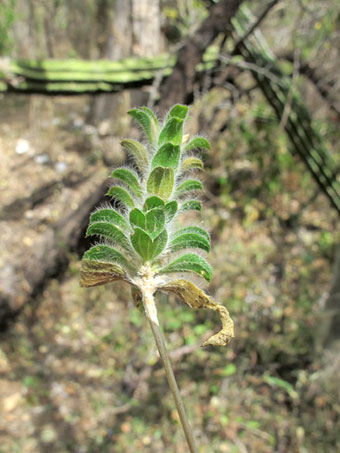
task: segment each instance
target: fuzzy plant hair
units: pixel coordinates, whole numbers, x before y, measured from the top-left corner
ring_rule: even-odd
[[[204,229],[196,225],[184,225],[178,221],[184,212],[202,210],[199,195],[203,188],[201,181],[197,178],[197,174],[203,170],[203,163],[197,151],[201,149],[210,150],[210,144],[205,138],[198,136],[191,138],[183,134],[183,130],[189,107],[179,104],[172,107],[161,124],[154,113],[147,107],[130,110],[129,114],[138,123],[145,135],[146,139],[144,144],[132,139],[125,139],[120,143],[130,157],[131,165],[115,169],[111,174],[114,182],[106,194],[113,199],[113,205],[106,205],[91,214],[86,236],[96,236],[99,242],[86,251],[82,259],[81,272],[81,286],[88,287],[106,284],[121,279],[132,286],[132,294],[137,307],[141,307],[146,287],[152,283],[152,293],[159,291],[174,295],[193,308],[206,308],[218,311],[223,328],[202,345],[227,345],[234,335],[232,321],[226,308],[216,302],[194,283],[189,275],[195,275],[209,282],[212,277],[212,269],[204,257],[210,250],[210,236]]]

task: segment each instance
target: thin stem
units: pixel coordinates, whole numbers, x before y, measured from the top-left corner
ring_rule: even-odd
[[[181,423],[185,434],[189,449],[191,453],[197,453],[198,451],[193,434],[178,387],[174,374],[167,349],[165,343],[164,335],[160,328],[157,315],[157,311],[153,295],[154,288],[144,279],[145,285],[143,288],[143,301],[145,312],[150,324],[160,356],[162,360],[169,385],[173,395]]]

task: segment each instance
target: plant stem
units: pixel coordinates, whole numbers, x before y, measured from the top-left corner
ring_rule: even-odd
[[[181,423],[185,434],[189,449],[191,453],[198,453],[198,451],[193,434],[178,387],[174,374],[165,342],[164,335],[160,328],[157,315],[157,311],[153,295],[154,289],[147,280],[144,280],[145,284],[143,288],[143,301],[145,312],[150,324],[160,356],[162,360],[169,385],[173,395]]]

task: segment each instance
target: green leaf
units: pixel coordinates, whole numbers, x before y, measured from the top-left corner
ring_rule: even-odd
[[[204,165],[201,159],[194,157],[188,157],[182,162],[181,169],[183,172],[186,171],[194,169],[202,170],[204,169]]]
[[[135,232],[131,235],[130,239],[133,246],[135,250],[142,258],[144,262],[149,260],[152,258],[150,258],[152,254],[152,240],[150,236],[143,230],[139,228],[135,228]]]
[[[237,372],[237,368],[235,364],[231,363],[230,363],[224,367],[219,374],[224,377],[228,377],[236,373]]]
[[[212,345],[215,346],[223,346],[228,344],[234,336],[234,325],[227,308],[219,304],[206,294],[199,288],[189,281],[182,279],[170,281],[159,287],[159,290],[167,293],[174,294],[190,307],[196,309],[206,308],[217,311],[220,317],[222,328],[218,333],[214,335],[204,342],[202,346]]]
[[[130,194],[124,189],[118,186],[112,186],[107,193],[107,195],[112,197],[112,198],[116,199],[121,203],[126,206],[132,208],[134,207],[134,202]]]
[[[111,178],[115,178],[123,182],[137,197],[141,197],[142,195],[142,189],[140,185],[139,181],[136,175],[134,172],[128,169],[124,168],[118,168],[112,172],[110,176]]]
[[[130,154],[132,155],[140,172],[141,172],[143,175],[148,165],[148,154],[146,148],[140,143],[135,140],[131,139],[126,139],[121,142],[122,147]]]
[[[145,111],[150,117],[153,121],[156,126],[159,127],[159,123],[157,118],[153,111],[149,108],[145,106],[144,106],[140,108],[142,109],[141,110]]]
[[[155,155],[152,161],[152,168],[159,167],[172,168],[176,170],[178,166],[180,157],[180,147],[171,143],[166,143],[161,146]]]
[[[211,280],[212,276],[212,268],[204,259],[197,255],[193,254],[185,254],[178,258],[173,261],[166,266],[159,270],[158,273],[163,274],[171,273],[176,272],[193,272],[209,281]]]
[[[203,186],[201,182],[197,180],[193,179],[187,179],[187,180],[180,184],[177,188],[175,194],[176,197],[183,195],[190,191],[198,190],[202,190]]]
[[[183,120],[186,118],[188,111],[188,106],[179,104],[174,105],[169,112],[167,117],[169,118],[171,117],[175,117],[179,118]]]
[[[127,238],[124,234],[119,228],[112,224],[107,222],[96,222],[91,224],[90,224],[88,228],[86,233],[86,237],[93,235],[97,235],[104,238],[108,239],[130,252],[131,248],[129,242]]]
[[[136,226],[144,230],[145,228],[145,216],[143,212],[136,208],[130,211],[129,219],[131,224],[131,225]]]
[[[163,229],[161,233],[153,240],[154,248],[152,259],[156,258],[156,257],[162,253],[165,248],[167,244],[168,238],[168,234],[166,230],[167,229]]]
[[[164,227],[165,221],[165,215],[163,210],[158,208],[154,208],[156,209],[151,210],[147,213],[145,217],[146,221],[145,224],[146,228],[145,228],[147,232],[150,236],[153,239],[160,234]]]
[[[163,207],[164,205],[164,201],[158,197],[156,196],[152,196],[148,198],[147,198],[144,204],[144,210],[147,211],[157,207]]]
[[[146,135],[150,143],[154,142],[156,138],[156,134],[155,127],[153,120],[147,112],[139,109],[133,109],[127,112],[134,118],[138,123]]]
[[[174,184],[174,172],[172,168],[156,167],[151,173],[148,179],[147,184],[147,189],[149,193],[159,196],[161,199],[166,200],[169,198],[172,192]]]
[[[171,108],[169,113],[168,114],[167,118],[175,117],[180,119],[185,120],[186,117],[189,109],[187,105],[177,104]]]
[[[170,243],[170,248],[172,252],[176,251],[189,248],[198,248],[208,252],[210,251],[210,241],[205,237],[199,234],[190,232],[188,233],[181,234],[174,238]]]
[[[178,118],[169,118],[163,127],[160,133],[158,141],[159,146],[165,143],[171,143],[175,145],[181,145],[182,140],[183,124],[183,120]]]
[[[206,231],[199,227],[195,226],[187,226],[176,231],[173,235],[174,238],[179,236],[180,235],[189,233],[192,234],[198,234],[205,238],[210,242],[210,235]]]
[[[193,138],[185,145],[183,152],[184,151],[185,152],[196,149],[205,149],[210,150],[211,148],[211,146],[208,140],[203,137],[197,136]]]
[[[107,262],[115,263],[120,265],[127,270],[136,272],[137,268],[133,265],[131,261],[125,258],[119,251],[114,248],[107,245],[97,245],[92,247],[87,251],[83,254],[83,259],[88,260]]]
[[[186,201],[181,205],[180,212],[184,212],[192,210],[197,211],[201,211],[202,207],[201,202],[198,200],[189,200],[187,201]]]
[[[171,221],[177,212],[178,208],[178,204],[177,201],[173,200],[174,201],[167,202],[165,205],[165,207],[166,221],[169,222]]]
[[[131,242],[134,248],[138,254],[142,257],[143,261],[150,261],[161,253],[165,247],[167,242],[167,233],[165,229],[153,240],[146,232],[136,227],[134,234],[131,235]]]
[[[128,223],[124,217],[113,209],[105,208],[104,209],[100,209],[90,215],[90,223],[100,222],[103,221],[111,223],[120,227],[124,229],[129,229],[129,227]]]
[[[80,286],[85,287],[89,287],[101,285],[115,281],[120,280],[130,281],[126,273],[122,267],[117,264],[110,263],[106,262],[95,261],[83,259],[81,263],[81,267],[80,274],[81,275]]]

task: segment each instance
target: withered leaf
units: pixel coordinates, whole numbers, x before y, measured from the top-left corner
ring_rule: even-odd
[[[218,312],[222,325],[222,329],[216,334],[211,337],[201,345],[204,346],[212,345],[215,346],[221,346],[228,345],[234,336],[234,325],[228,311],[224,306],[219,304],[207,295],[199,288],[189,281],[182,279],[178,279],[166,283],[158,288],[163,292],[174,294],[193,309],[207,308]]]
[[[142,294],[140,290],[137,286],[132,286],[131,288],[131,292],[133,300],[134,303],[137,309],[141,312],[143,312],[143,298]]]
[[[102,285],[108,283],[119,280],[129,281],[128,277],[126,273],[122,267],[117,264],[106,262],[96,261],[83,259],[81,265],[80,276],[81,274],[80,286],[85,287],[89,287]]]

